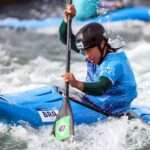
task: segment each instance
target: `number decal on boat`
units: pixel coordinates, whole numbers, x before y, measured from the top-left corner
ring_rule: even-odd
[[[42,122],[54,122],[56,119],[57,113],[58,115],[58,110],[50,110],[46,111],[38,111],[39,114],[41,118]]]

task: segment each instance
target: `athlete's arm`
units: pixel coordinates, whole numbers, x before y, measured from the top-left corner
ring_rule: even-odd
[[[82,83],[84,84],[83,87],[83,92],[90,95],[99,96],[103,94],[110,89],[111,89],[112,85],[112,82],[106,77],[102,76],[98,82],[90,83],[86,82]]]
[[[76,80],[75,82],[71,84],[72,86],[80,90],[89,95],[98,96],[99,96],[103,94],[110,89],[111,89],[112,85],[112,83],[107,77],[101,76],[99,80],[100,81],[89,83],[91,82],[84,82]]]
[[[67,41],[67,23],[63,20],[59,28],[59,36],[62,43],[66,45]],[[71,31],[71,48],[75,51],[79,53],[79,51],[76,46],[75,41],[75,36],[72,32],[72,29]]]

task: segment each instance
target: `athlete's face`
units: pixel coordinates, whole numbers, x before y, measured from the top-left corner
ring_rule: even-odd
[[[99,64],[100,61],[102,57],[102,55],[98,47],[94,47],[92,48],[88,48],[85,52],[85,58],[89,60],[90,62],[95,64]]]

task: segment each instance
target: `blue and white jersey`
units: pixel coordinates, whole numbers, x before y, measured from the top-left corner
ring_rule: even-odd
[[[88,61],[87,62],[87,68],[88,66],[87,75],[87,81],[90,82],[94,82],[99,81],[100,77],[103,76],[108,78],[112,83],[112,88],[106,92],[106,93],[101,96],[94,96],[88,95],[88,98],[105,109],[110,109],[108,110],[112,111],[119,108],[128,107],[133,99],[137,96],[136,85],[136,83],[133,72],[130,65],[125,53],[123,50],[118,50],[117,52],[113,53],[108,53],[106,57],[105,57],[100,65],[97,65],[93,64]]]

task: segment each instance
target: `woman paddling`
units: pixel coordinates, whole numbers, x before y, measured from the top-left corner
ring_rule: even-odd
[[[123,111],[130,106],[130,104],[137,95],[135,78],[127,57],[125,53],[122,48],[114,48],[108,43],[108,39],[105,35],[105,31],[104,27],[100,24],[96,23],[90,23],[81,28],[76,35],[71,34],[71,44],[72,48],[75,52],[80,53],[85,56],[85,60],[87,64],[87,74],[86,81],[84,82],[77,80],[73,73],[66,73],[62,76],[65,82],[69,82],[71,86],[85,93],[87,98],[91,101],[105,110],[114,113],[118,110]],[[61,24],[59,29],[60,39],[66,45],[67,27],[67,19],[66,19],[68,15],[74,17],[76,13],[75,7],[72,5],[67,5],[67,6],[64,12],[64,19]]]

